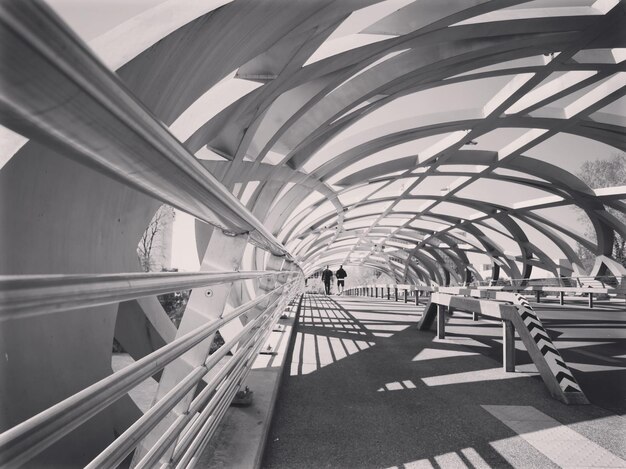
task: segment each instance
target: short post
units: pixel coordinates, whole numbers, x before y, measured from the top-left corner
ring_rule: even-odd
[[[437,339],[445,339],[445,313],[446,307],[443,305],[437,305]]]
[[[562,291],[560,292],[559,293],[559,302],[561,306],[564,305],[564,292]]]
[[[540,303],[541,301],[541,290],[540,292],[539,290],[535,292],[536,300],[537,303]]]
[[[376,287],[378,286],[374,287],[375,291],[375,298],[378,298],[378,287]]]
[[[509,372],[515,372],[515,330],[512,322],[508,320],[502,320],[503,344],[503,363],[504,371]]]
[[[419,304],[419,291],[417,290],[414,291],[415,297],[415,305],[418,306]]]
[[[478,313],[476,312],[472,312],[472,320],[474,321],[478,321],[479,317]]]
[[[397,285],[396,287],[394,287],[395,300],[397,303],[398,299],[398,290]]]
[[[391,287],[387,286],[387,300],[390,300],[390,288]]]
[[[593,309],[593,293],[589,293],[588,302],[590,310],[591,309]]]
[[[404,289],[404,303],[406,304],[408,301],[408,289]]]

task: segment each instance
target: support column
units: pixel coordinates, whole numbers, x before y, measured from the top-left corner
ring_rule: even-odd
[[[445,317],[446,307],[442,305],[437,305],[437,339],[445,339]]]
[[[193,289],[176,335],[178,338],[202,325],[218,320],[223,314],[233,283],[233,282]],[[224,234],[220,229],[213,229],[201,266],[200,270],[204,272],[219,271],[239,271],[247,241],[247,235],[232,236]],[[178,358],[165,367],[156,394],[155,401],[160,399],[190,373],[194,369],[204,363],[208,356],[210,347],[215,335],[211,335],[182,356]],[[138,446],[135,452],[134,461],[139,461],[174,421],[180,415],[188,410],[189,404],[195,395],[195,389],[183,397],[180,401],[144,439]],[[161,462],[166,463],[172,452],[171,449],[163,455]],[[226,341],[229,334],[224,330]],[[224,332],[222,327],[220,333]]]
[[[502,320],[503,346],[503,367],[505,372],[515,372],[515,330],[512,322],[508,320]]]

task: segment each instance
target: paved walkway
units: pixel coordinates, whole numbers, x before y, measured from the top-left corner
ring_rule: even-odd
[[[504,373],[501,369],[501,325],[486,321],[472,322],[467,315],[455,314],[447,328],[448,339],[437,342],[433,332],[419,332],[415,327],[422,309],[381,299],[309,295],[305,296],[292,350],[292,362],[288,363],[267,444],[263,468],[320,468],[509,467],[532,468],[569,467],[625,467],[626,401],[626,317],[623,304],[598,307],[590,311],[581,304],[567,307],[541,303],[539,312],[565,359],[569,362],[593,406],[566,406],[550,397],[525,352],[518,353],[518,373]]]

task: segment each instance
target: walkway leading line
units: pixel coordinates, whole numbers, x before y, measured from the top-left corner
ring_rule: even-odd
[[[578,461],[587,467],[626,467],[626,447],[622,440],[626,427],[624,418],[596,404],[605,405],[623,414],[624,407],[598,390],[591,390],[592,406],[567,406],[551,399],[526,354],[519,350],[517,373],[505,373],[501,366],[501,325],[483,320],[474,322],[469,315],[456,314],[447,325],[448,338],[439,341],[432,332],[415,329],[422,310],[414,305],[367,298],[306,295],[292,346],[291,366],[287,368],[267,444],[263,467],[268,468],[292,468],[535,467],[570,467]],[[567,354],[581,361],[580,349],[593,351],[596,345],[606,347],[607,341],[589,336],[582,338],[550,312],[546,323],[559,330]],[[596,328],[613,328],[617,319],[624,321],[623,312],[608,308],[594,312]],[[607,369],[598,363],[574,364],[575,370],[587,369],[588,373],[576,373],[586,387],[594,381],[585,376],[591,373],[605,375]],[[612,353],[621,348],[626,337],[614,337]],[[613,373],[624,373],[624,368],[614,367]],[[511,422],[511,412],[516,413],[516,420]]]

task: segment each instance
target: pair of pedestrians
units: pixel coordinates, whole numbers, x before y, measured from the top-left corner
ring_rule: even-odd
[[[339,270],[335,274],[337,281],[338,294],[340,295],[343,293],[345,280],[344,279],[348,276],[341,264]],[[324,284],[326,296],[330,294],[330,287],[333,275],[333,273],[327,265],[326,268],[322,273],[322,280]]]

